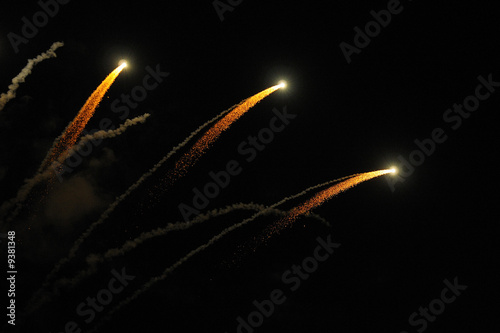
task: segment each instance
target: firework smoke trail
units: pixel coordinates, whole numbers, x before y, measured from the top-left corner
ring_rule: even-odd
[[[217,121],[213,128],[217,127],[221,129],[218,135],[213,139],[215,140],[221,132],[227,129],[231,123],[228,124],[227,121],[235,117],[234,121],[250,108],[267,96],[278,89],[283,88],[284,84],[278,84],[259,93],[222,112],[202,125],[194,131],[183,141],[175,147],[152,168],[144,174],[121,195],[103,212],[98,220],[90,225],[87,229],[75,242],[69,252],[68,256],[60,260],[46,277],[42,286],[44,289],[48,287],[50,282],[65,264],[69,262],[76,254],[84,240],[90,236],[97,226],[103,223],[122,201],[124,200],[147,179],[157,171],[165,162],[193,139],[204,128]],[[233,116],[229,117],[230,113]],[[239,112],[234,111],[239,110]]]
[[[110,73],[91,95],[80,110],[77,115],[63,133],[56,141],[50,151],[49,157],[44,160],[40,168],[43,170],[49,166],[75,144],[78,138],[88,122],[92,117],[96,109],[106,93],[121,72],[126,67],[126,63],[123,63]]]
[[[131,126],[136,125],[140,123],[145,123],[146,119],[151,116],[149,113],[145,113],[144,115],[136,117],[132,119],[128,119],[116,129],[112,130],[101,130],[96,132],[92,134],[88,134],[82,137],[77,144],[72,147],[68,150],[68,157],[75,153],[81,149],[90,141],[95,140],[99,140],[107,138],[112,138],[118,136],[122,134]]]
[[[99,220],[89,227],[85,233],[77,240],[69,252],[68,256],[62,259],[58,263],[46,277],[42,286],[32,297],[28,304],[33,304],[28,311],[34,311],[44,300],[47,296],[42,296],[46,290],[48,290],[51,282],[64,265],[76,256],[77,251],[83,242],[99,224],[103,223],[108,216],[119,203],[157,169],[159,168],[166,159],[164,158],[163,162],[158,163],[151,171],[143,176],[108,208],[108,213],[104,213]],[[302,196],[315,189],[359,175],[358,173],[348,176],[322,183],[308,188],[294,195],[287,197],[272,205],[260,210],[249,218],[234,226],[227,228],[220,234],[211,239],[209,245],[205,247],[196,249],[199,250],[191,255],[193,255],[201,251],[221,238],[226,234],[250,222],[261,216],[275,212],[277,207],[289,201]],[[218,210],[212,211],[198,216],[192,221],[166,226],[168,227],[145,233],[134,240],[131,243],[127,242],[122,246],[122,250],[130,247],[134,248],[142,242],[142,237],[146,237],[158,235],[159,236],[164,232],[176,230],[184,230],[197,223],[200,223],[215,215]],[[200,131],[210,123],[215,121],[230,110],[237,106],[233,106],[232,108],[222,113],[203,125],[190,135],[183,143],[187,144],[189,138],[193,137]],[[329,223],[321,217],[315,214],[309,214],[313,217],[329,226]],[[244,204],[238,204],[225,208],[223,213],[228,213],[236,208],[231,209],[231,207],[237,207]],[[105,258],[115,251],[109,250],[103,257]],[[95,269],[91,266],[89,275]],[[84,278],[87,273],[81,273]],[[89,265],[92,261],[87,258]],[[176,149],[181,148],[177,145]],[[175,152],[175,148],[171,153]],[[172,156],[170,154],[165,157]]]
[[[191,221],[185,222],[170,223],[165,227],[158,228],[150,231],[141,233],[139,236],[132,240],[128,240],[120,247],[109,249],[102,253],[98,254],[94,253],[87,256],[85,260],[89,267],[88,269],[80,271],[72,278],[62,278],[53,282],[52,292],[57,294],[60,287],[68,288],[74,286],[97,271],[97,265],[109,261],[118,256],[122,256],[149,240],[158,237],[163,236],[171,232],[186,230],[196,225],[207,221],[213,218],[231,213],[238,210],[250,210],[259,211],[267,209],[265,205],[251,203],[247,204],[243,203],[237,203],[221,209],[215,209],[204,214],[199,215]],[[43,298],[40,293],[37,297],[33,297],[29,303],[30,305],[28,311],[32,312],[42,304],[40,303],[35,304],[37,298],[43,301],[50,297],[46,294]],[[274,208],[265,210],[265,214],[273,214],[277,216],[286,216],[287,212]],[[330,224],[323,218],[316,214],[309,214],[309,216],[328,226]]]
[[[161,182],[165,182],[169,185],[172,185],[176,180],[182,177],[186,174],[189,167],[193,166],[210,146],[215,142],[222,132],[226,130],[237,120],[250,109],[263,99],[284,86],[283,84],[278,84],[246,99],[224,117],[216,123],[199,139],[197,141],[176,163],[174,169],[168,172],[166,178]]]
[[[27,64],[17,76],[12,79],[12,82],[9,86],[7,92],[0,95],[0,111],[2,111],[5,106],[7,102],[16,97],[16,92],[19,87],[21,83],[25,82],[26,77],[30,74],[34,66],[42,61],[53,57],[57,57],[55,50],[60,47],[61,47],[65,44],[61,42],[55,42],[47,51],[39,55],[35,58],[29,59]]]
[[[253,221],[258,217],[269,213],[276,209],[276,207],[289,201],[304,195],[310,191],[333,183],[343,182],[337,185],[347,182],[352,179],[358,179],[358,183],[384,174],[394,172],[391,170],[382,170],[369,173],[355,174],[316,185],[294,195],[287,197],[276,203],[264,209],[259,211],[250,217],[236,224],[225,229],[217,235],[213,237],[206,243],[191,251],[185,256],[164,270],[161,275],[152,278],[130,296],[122,301],[108,313],[108,315],[100,322],[101,324],[122,308],[139,297],[143,293],[147,291],[155,284],[165,279],[176,269],[193,256],[205,250],[231,232]],[[379,173],[368,178],[367,174]],[[303,214],[309,214],[309,211],[304,211]],[[90,332],[94,332],[99,325]],[[365,180],[359,180],[361,176]],[[357,183],[349,187],[354,187]],[[348,188],[343,189],[347,190]]]
[[[19,213],[22,208],[22,204],[27,198],[32,189],[39,183],[45,180],[50,179],[65,160],[84,147],[89,141],[115,137],[122,134],[130,127],[144,122],[151,115],[147,113],[132,119],[128,119],[116,129],[112,130],[101,130],[94,133],[83,136],[76,145],[69,149],[67,155],[60,156],[57,161],[54,161],[54,170],[48,169],[39,169],[33,177],[25,180],[23,184],[18,191],[15,197],[3,203],[0,207],[0,219],[4,217],[15,205],[16,207],[10,214],[6,222],[12,222],[13,220]]]
[[[187,144],[206,127],[213,123],[240,105],[244,101],[239,104],[234,105],[230,108],[223,111],[211,119],[200,126],[181,142],[176,146],[156,164],[148,171],[145,173],[121,195],[103,212],[98,220],[90,225],[87,229],[75,242],[71,248],[67,256],[61,259],[48,274],[45,278],[41,288],[34,294],[40,294],[43,289],[47,289],[51,281],[65,264],[75,257],[76,253],[86,238],[90,236],[97,226],[103,223],[122,201],[124,200],[147,179],[151,176],[168,160],[179,150]]]
[[[277,90],[284,87],[284,84],[278,84],[259,93],[222,112],[202,125],[194,131],[183,141],[175,147],[152,168],[144,174],[121,195],[103,212],[98,220],[90,225],[87,229],[74,243],[67,256],[61,259],[48,274],[45,278],[41,288],[35,293],[38,294],[48,288],[51,281],[65,264],[75,257],[77,251],[83,243],[99,225],[103,223],[122,201],[126,198],[165,163],[168,159],[187,144],[202,130],[214,122],[218,121],[212,128],[208,130],[202,138],[197,141],[197,144],[206,143],[207,147],[200,147],[194,151],[203,153],[214,140],[236,120],[247,111],[261,100]],[[189,158],[187,160],[193,163],[197,160]],[[187,171],[187,166],[184,166],[184,172]],[[208,133],[211,133],[209,137]]]

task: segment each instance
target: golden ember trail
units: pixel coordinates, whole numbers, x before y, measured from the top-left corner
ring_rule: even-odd
[[[187,172],[188,168],[195,164],[203,154],[220,135],[224,131],[228,129],[231,125],[256,104],[277,90],[285,87],[285,82],[280,83],[244,100],[235,108],[206,131],[204,135],[176,162],[174,169],[168,172],[166,178],[166,184],[169,185],[173,184],[176,180],[184,176]]]
[[[91,119],[94,114],[96,109],[106,93],[123,69],[128,65],[124,62],[109,74],[87,100],[77,115],[61,136],[59,140],[54,144],[49,157],[44,162],[41,167],[41,170],[44,170],[65,153],[75,144],[89,120]]]
[[[286,216],[275,223],[267,227],[264,232],[264,237],[268,238],[276,233],[280,234],[280,231],[289,226],[300,216],[319,206],[328,200],[341,193],[361,183],[380,176],[391,173],[395,173],[396,169],[384,169],[386,170],[381,170],[363,173],[350,178],[339,183],[333,185],[324,190],[321,191],[311,198],[300,205],[290,210]]]

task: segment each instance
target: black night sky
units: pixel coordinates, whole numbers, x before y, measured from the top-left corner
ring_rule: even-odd
[[[13,220],[0,208],[2,299],[2,332],[402,332],[498,332],[499,297],[498,222],[495,167],[500,99],[499,41],[500,25],[494,3],[410,1],[329,1],[305,2],[248,0],[136,2],[46,0],[34,1],[2,0],[0,15],[0,93],[4,93],[29,60],[49,49],[54,42],[65,42],[56,52],[57,56],[38,63],[0,113],[0,206],[4,207],[36,172],[50,147],[103,79],[124,59],[129,63],[109,89],[85,130],[101,130],[103,121],[115,127],[134,117],[150,114],[145,123],[132,126],[124,133],[95,145],[59,179],[55,176],[36,185]],[[188,260],[149,288],[144,285],[215,235],[255,214],[255,209],[237,209],[194,226],[149,239],[128,252],[99,263],[95,258],[149,231],[186,220],[179,206],[194,208],[194,195],[234,161],[239,168],[216,194],[203,202],[199,215],[239,203],[268,206],[316,184],[358,173],[397,167],[398,176],[386,175],[363,183],[335,197],[263,243],[255,242],[266,228],[280,219],[276,214],[265,215],[236,230]],[[167,188],[163,182],[166,174],[204,131],[197,135],[123,200],[102,224],[97,227],[41,293],[37,293],[48,274],[94,221],[124,192],[199,126],[241,101],[283,80],[288,84],[261,101],[224,132],[186,175]],[[15,231],[15,297],[9,296],[8,231]],[[314,195],[320,188],[278,207],[286,212]],[[125,100],[146,84],[151,88],[141,100]],[[15,326],[9,324],[9,303],[15,298]],[[265,132],[274,136],[252,146],[252,140]],[[138,297],[115,311],[118,305],[142,291]],[[277,123],[281,131],[268,131]]]

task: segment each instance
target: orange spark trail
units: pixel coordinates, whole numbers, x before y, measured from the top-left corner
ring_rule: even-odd
[[[75,144],[78,138],[88,122],[92,117],[97,107],[112,84],[126,65],[126,63],[123,63],[107,76],[103,81],[87,100],[74,119],[66,129],[57,142],[55,142],[51,151],[50,155],[43,163],[40,169],[44,170],[65,153]]]
[[[166,177],[168,185],[172,185],[175,181],[184,176],[187,172],[188,168],[195,164],[203,154],[213,143],[220,136],[222,132],[226,130],[237,120],[251,108],[263,99],[284,86],[282,83],[269,88],[255,95],[248,98],[242,102],[230,112],[216,123],[212,127],[206,131],[204,135],[176,162],[174,169],[168,172]]]
[[[393,173],[393,170],[389,169],[376,171],[359,174],[344,181],[336,184],[320,192],[302,204],[292,209],[288,212],[287,216],[281,219],[276,223],[266,228],[264,232],[266,238],[269,238],[273,234],[278,233],[285,228],[288,227],[300,216],[319,206],[333,197],[361,183],[386,174]]]

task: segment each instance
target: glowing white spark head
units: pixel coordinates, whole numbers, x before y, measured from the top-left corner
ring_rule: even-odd
[[[281,88],[286,88],[287,84],[286,81],[282,80],[278,83],[278,86]]]
[[[126,60],[123,59],[119,61],[119,65],[125,67],[129,66],[128,65]]]
[[[398,169],[396,167],[392,167],[388,170],[393,174],[397,174],[398,173]]]

